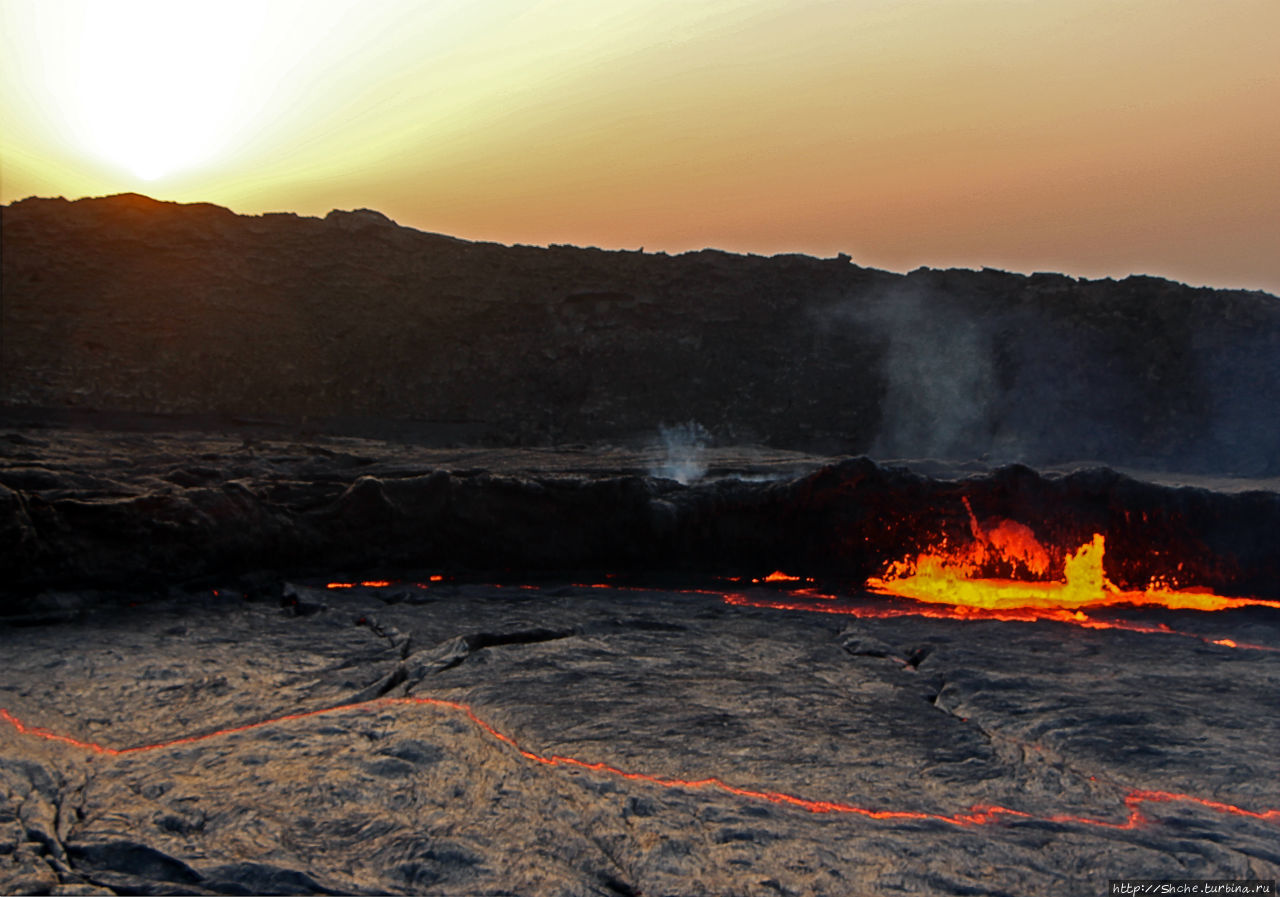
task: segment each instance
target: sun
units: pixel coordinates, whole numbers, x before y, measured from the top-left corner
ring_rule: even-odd
[[[260,33],[261,19],[253,4],[207,3],[196,0],[128,0],[87,5],[81,24],[77,72],[68,123],[82,149],[105,163],[148,182],[209,163],[228,148],[252,103],[245,103],[245,62]]]
[[[326,184],[419,157],[404,151],[444,128],[459,136],[471,135],[473,110],[498,108],[516,81],[527,76],[527,59],[504,64],[498,75],[484,75],[491,59],[507,59],[516,18],[533,0],[117,0],[0,0],[0,114],[19,108],[18,128],[0,128],[0,155],[20,161],[27,176],[58,190],[73,182],[82,193],[133,190],[173,198],[257,198],[283,184]],[[496,33],[505,41],[503,54],[472,48],[474,42]],[[465,66],[466,76],[449,73],[455,65]],[[521,36],[516,46],[539,45]]]

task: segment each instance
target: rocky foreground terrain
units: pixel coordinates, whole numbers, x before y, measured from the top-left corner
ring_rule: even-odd
[[[63,621],[1,630],[0,891],[32,893],[347,893],[631,895],[921,894],[1096,895],[1120,877],[1274,879],[1280,874],[1280,723],[1275,712],[1280,622],[1275,612],[1147,613],[1197,636],[1082,629],[1062,624],[898,618],[885,621],[729,605],[709,583],[696,593],[546,581],[514,587],[456,582],[343,589],[293,583],[251,591],[207,589],[131,606],[127,598]],[[779,590],[748,585],[744,596],[777,600]],[[1224,637],[1255,648],[1213,644]]]
[[[0,432],[6,563],[0,636],[0,891],[24,893],[799,894],[1102,894],[1110,877],[1274,879],[1280,874],[1279,611],[1264,606],[1211,613],[1120,606],[1091,616],[1169,631],[1144,632],[1043,622],[854,616],[852,609],[905,604],[860,591],[861,577],[922,542],[967,530],[966,500],[979,517],[1026,520],[1058,553],[1095,527],[1108,532],[1108,575],[1125,583],[1173,558],[1227,592],[1276,596],[1274,484],[1254,481],[1156,482],[1098,469],[1047,473],[920,463],[915,470],[762,449],[707,449],[688,485],[659,475],[672,467],[664,449],[435,449],[336,437],[293,439],[189,433],[114,433],[28,427]],[[814,601],[792,584],[753,583],[777,563],[841,597]]]

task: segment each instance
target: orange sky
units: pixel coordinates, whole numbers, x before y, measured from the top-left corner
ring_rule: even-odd
[[[0,0],[0,202],[35,195],[83,196],[133,190],[164,199],[214,202],[242,212],[372,207],[407,225],[474,239],[678,251],[711,246],[743,252],[849,253],[857,263],[903,271],[922,265],[1062,271],[1090,277],[1150,273],[1199,284],[1280,290],[1280,2],[1273,0],[750,0],[746,2],[641,0],[353,0]]]

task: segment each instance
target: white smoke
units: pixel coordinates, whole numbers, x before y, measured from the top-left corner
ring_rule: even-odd
[[[686,485],[701,479],[707,472],[706,452],[711,434],[701,425],[693,421],[671,426],[661,425],[659,432],[662,456],[650,470],[650,476],[672,479]]]
[[[993,361],[994,345],[991,323],[976,319],[948,297],[904,285],[828,310],[824,326],[856,327],[873,336],[885,349],[881,369],[884,379],[880,424],[868,452],[876,458],[974,458],[993,450],[994,403],[999,393]]]
[[[885,368],[887,387],[883,402],[882,428],[873,450],[885,456],[965,458],[989,451],[991,403],[996,392],[991,335],[984,323],[928,297],[904,291],[879,309],[888,344]]]

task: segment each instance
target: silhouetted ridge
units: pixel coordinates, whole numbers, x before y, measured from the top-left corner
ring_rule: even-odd
[[[1191,288],[1154,277],[1085,281],[1059,275],[920,269],[905,276],[796,254],[767,258],[706,251],[678,255],[474,243],[404,228],[372,210],[336,211],[321,219],[282,214],[243,217],[209,204],[184,205],[124,194],[85,200],[26,199],[3,209],[3,344],[0,348],[0,402],[17,407],[246,416],[348,431],[418,433],[453,442],[528,444],[622,440],[655,432],[659,425],[695,420],[717,441],[891,457],[987,458],[1036,464],[1085,459],[1147,468],[1256,474],[1280,471],[1280,304],[1268,293]]]

